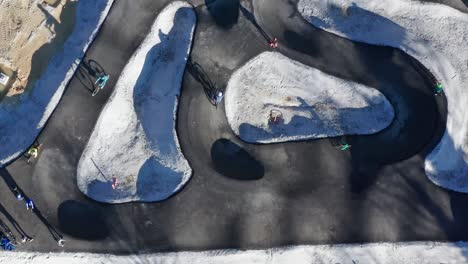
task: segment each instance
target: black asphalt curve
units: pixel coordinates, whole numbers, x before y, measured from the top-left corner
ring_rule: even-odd
[[[468,195],[451,192],[435,186],[425,176],[423,166],[424,157],[440,139],[444,129],[446,114],[445,97],[433,97],[431,76],[417,61],[395,49],[355,43],[314,28],[302,19],[295,8],[296,0],[261,0],[251,1],[220,0],[192,1],[197,7],[198,21],[191,57],[192,70],[185,73],[179,110],[177,128],[182,149],[194,172],[191,180],[183,190],[166,201],[155,203],[133,203],[111,205],[94,202],[79,192],[76,185],[76,166],[97,119],[123,67],[145,36],[158,13],[170,0],[118,0],[114,5],[99,35],[87,53],[86,60],[94,60],[93,65],[99,65],[112,77],[107,88],[95,97],[90,96],[85,68],[75,74],[58,106],[38,140],[44,146],[38,160],[28,163],[21,158],[2,171],[0,218],[17,222],[35,241],[18,249],[32,251],[80,251],[125,254],[129,253],[230,248],[263,248],[299,244],[381,242],[428,240],[451,241],[468,240],[468,213],[464,206],[468,203]],[[246,144],[234,136],[227,123],[223,104],[215,107],[208,102],[202,83],[224,88],[232,72],[263,51],[270,50],[266,39],[273,36],[280,40],[278,52],[330,74],[374,87],[386,95],[395,108],[396,118],[390,127],[376,135],[348,137],[353,146],[349,152],[339,151],[331,139],[267,145]],[[30,214],[7,188],[17,183],[36,203],[40,213]],[[62,233],[67,241],[64,248],[58,247],[51,233]]]

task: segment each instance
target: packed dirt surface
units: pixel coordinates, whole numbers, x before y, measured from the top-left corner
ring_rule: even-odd
[[[5,69],[11,69],[11,73],[7,73],[12,79],[8,86],[12,87],[8,91],[7,96],[12,96],[23,92],[24,90],[32,80],[38,77],[54,53],[53,51],[60,48],[63,43],[72,31],[74,26],[75,15],[74,8],[70,7],[76,5],[69,5],[70,0],[45,1],[41,0],[0,0],[0,65]],[[47,44],[55,46],[52,50],[49,46],[39,57],[39,50]],[[0,101],[6,91],[0,91]],[[54,3],[53,6],[46,3]],[[31,74],[34,75],[31,79]]]

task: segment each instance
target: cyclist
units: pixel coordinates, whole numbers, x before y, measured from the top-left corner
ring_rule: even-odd
[[[278,48],[278,39],[276,37],[272,38],[269,42],[269,46],[274,49]]]
[[[41,148],[41,144],[36,143],[23,155],[27,158],[27,162],[31,162],[30,161],[33,157],[34,159],[38,157],[40,148]]]
[[[18,200],[20,201],[24,199],[24,197],[17,187],[14,187],[12,190],[15,195],[17,199]]]
[[[441,83],[439,82],[438,82],[435,89],[435,94],[438,95],[442,93],[443,91],[443,87]]]
[[[218,91],[215,96],[214,100],[213,100],[215,105],[219,105],[217,104],[221,103],[222,99],[223,99],[224,95],[222,91]]]
[[[346,143],[344,144],[343,144],[340,146],[342,151],[343,151],[347,150],[351,148],[351,145],[347,143]]]
[[[97,84],[97,87],[93,92],[92,96],[96,95],[99,90],[104,88],[108,81],[110,77],[109,75],[104,75],[100,76],[96,79],[95,84]]]

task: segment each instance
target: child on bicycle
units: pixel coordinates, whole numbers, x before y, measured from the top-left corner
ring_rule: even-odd
[[[20,190],[19,191],[18,187],[14,187],[12,190],[14,194],[17,199],[18,200],[20,201],[24,199],[24,197]]]
[[[98,77],[95,83],[96,84],[97,84],[100,89],[103,89],[109,79],[110,76],[108,75],[105,75]]]
[[[269,46],[274,49],[278,48],[278,39],[275,37],[270,40],[269,41]]]
[[[40,148],[41,148],[41,144],[40,144],[36,142],[24,155],[27,160],[29,163],[32,158],[36,159],[38,157]]]
[[[95,96],[99,90],[103,89],[107,83],[109,79],[110,76],[108,75],[102,75],[97,78],[95,84],[97,84],[97,89],[96,87],[91,96]]]
[[[438,82],[435,89],[435,95],[438,95],[442,93],[443,91],[443,87],[441,83],[439,82]]]

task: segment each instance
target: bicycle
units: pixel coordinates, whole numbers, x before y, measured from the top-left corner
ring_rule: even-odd
[[[110,77],[104,70],[102,66],[97,62],[94,60],[88,60],[87,62],[83,61],[81,65],[83,66],[83,72],[79,72],[83,75],[87,75],[89,79],[87,79],[91,85],[93,89],[92,94],[92,96],[95,96],[98,92],[104,88],[108,81]],[[90,78],[91,76],[97,79],[95,81],[93,85],[93,82],[91,78]]]
[[[443,88],[442,83],[438,82],[437,81],[436,87],[434,93],[436,95],[438,95],[442,93],[443,92]]]
[[[217,106],[223,100],[224,94],[221,90],[217,91],[213,92],[215,93],[210,92],[210,102],[215,106]]]
[[[95,83],[93,84],[97,85],[92,93],[92,96],[94,96],[101,90],[105,87],[110,77],[109,75],[102,75],[97,78]]]
[[[0,242],[0,246],[5,250],[6,250],[10,251],[15,250],[16,246],[14,244],[6,235],[2,233],[1,236]]]

